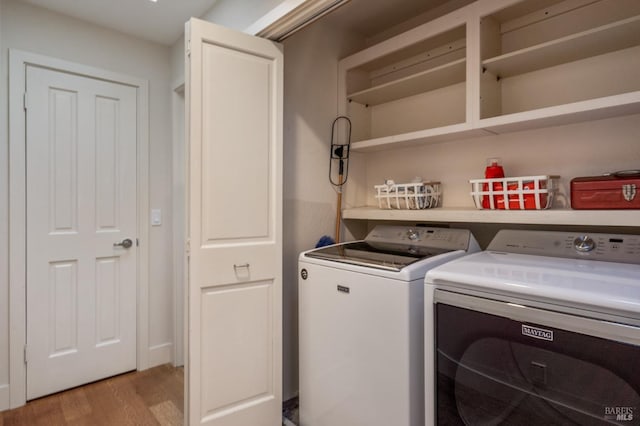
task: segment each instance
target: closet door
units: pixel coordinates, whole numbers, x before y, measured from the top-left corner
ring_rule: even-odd
[[[189,424],[222,425],[278,425],[281,421],[282,393],[282,147],[283,59],[281,46],[268,40],[251,36],[193,18],[187,25],[186,85],[188,158],[188,244],[189,250],[187,395]]]

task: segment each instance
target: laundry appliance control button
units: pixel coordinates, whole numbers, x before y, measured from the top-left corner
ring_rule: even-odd
[[[409,229],[407,232],[407,236],[409,240],[414,241],[418,239],[419,237],[419,232],[416,231],[412,229]]]
[[[590,252],[595,249],[596,245],[595,241],[590,236],[584,235],[585,236],[580,236],[574,239],[574,248],[579,252],[585,253]]]

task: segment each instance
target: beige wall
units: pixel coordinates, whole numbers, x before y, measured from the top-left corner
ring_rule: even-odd
[[[0,363],[0,409],[4,408],[2,397],[2,386],[8,382],[8,319],[6,303],[8,297],[7,242],[8,210],[8,125],[7,110],[8,48],[16,49],[45,55],[149,80],[150,144],[150,207],[163,209],[163,226],[150,228],[150,242],[149,323],[150,351],[150,359],[165,362],[170,361],[171,347],[173,342],[172,301],[173,296],[171,245],[171,172],[170,51],[168,47],[137,39],[15,0],[2,0],[0,31],[1,42],[0,97],[0,175],[0,314]]]
[[[608,119],[467,139],[401,149],[361,154],[364,179],[353,183],[349,191],[365,194],[356,201],[354,196],[347,201],[348,207],[359,207],[365,204],[374,206],[378,204],[374,197],[373,186],[382,183],[389,178],[399,183],[409,181],[415,176],[442,182],[444,208],[475,208],[470,194],[471,188],[468,180],[483,178],[487,158],[500,157],[507,176],[559,175],[559,194],[555,199],[555,208],[570,208],[570,180],[579,176],[594,176],[617,170],[637,169],[640,158],[640,146],[637,142],[640,135],[640,115],[629,115]],[[611,222],[605,226],[585,226],[531,225],[472,223],[453,223],[452,227],[471,229],[482,248],[486,247],[498,230],[505,228],[516,228],[546,230],[573,230],[583,232],[640,233],[640,214],[637,228],[617,228]],[[544,218],[545,212],[539,212]]]
[[[331,126],[338,113],[337,106],[337,61],[363,44],[363,40],[326,27],[321,20],[285,40],[284,157],[284,219],[283,322],[284,326],[283,371],[283,395],[285,400],[296,395],[298,390],[298,281],[297,266],[298,256],[301,251],[313,248],[323,235],[334,235],[337,195],[328,180]]]
[[[570,182],[573,177],[601,175],[605,173],[621,170],[637,169],[640,162],[640,115],[629,115],[614,118],[475,138],[410,148],[376,152],[366,154],[366,179],[361,190],[367,193],[367,205],[376,205],[372,185],[383,184],[385,179],[393,179],[396,183],[409,182],[415,176],[420,176],[427,180],[441,181],[443,185],[443,207],[473,208],[469,180],[483,178],[487,158],[500,157],[506,176],[560,175],[560,196],[557,205],[569,208]]]
[[[185,40],[183,35],[177,42],[173,44],[170,50],[170,72],[172,87],[172,89],[181,84],[184,84],[185,80],[185,59],[184,55],[185,49]]]

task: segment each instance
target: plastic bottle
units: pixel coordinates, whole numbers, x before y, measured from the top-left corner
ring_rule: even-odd
[[[504,171],[500,163],[500,158],[491,158],[487,160],[487,166],[485,170],[485,179],[501,178],[505,177]],[[493,209],[504,209],[504,196],[494,196],[493,201]],[[484,209],[490,209],[491,205],[490,200],[488,195],[484,195],[482,201],[482,205]],[[502,183],[493,183],[491,188],[495,191],[500,191],[504,189]],[[483,185],[483,191],[489,191],[489,183]]]

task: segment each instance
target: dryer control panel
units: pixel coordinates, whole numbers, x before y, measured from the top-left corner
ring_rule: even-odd
[[[489,245],[487,250],[501,252],[568,258],[597,260],[601,261],[640,264],[640,235],[624,234],[580,233],[541,231],[507,230],[500,230]]]

